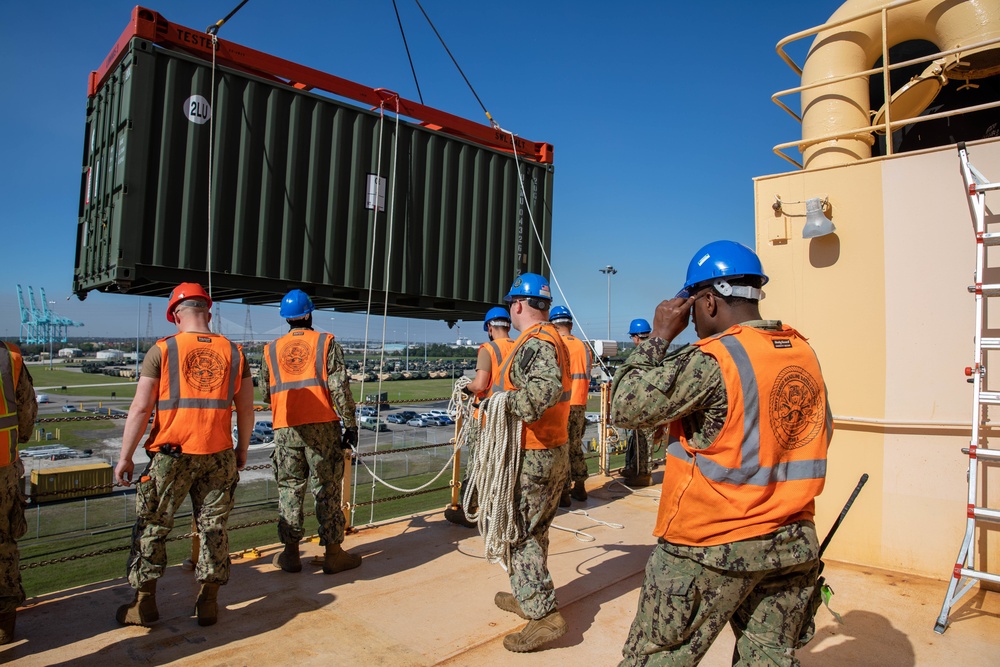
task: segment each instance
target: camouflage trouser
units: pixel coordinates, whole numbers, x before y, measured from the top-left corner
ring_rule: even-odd
[[[470,511],[478,507],[478,495],[477,490],[473,493],[469,503],[465,503],[465,494],[469,484],[468,475],[468,471],[471,463],[474,459],[476,449],[482,429],[481,421],[474,417],[468,422],[466,437],[467,457],[460,498],[460,502]]]
[[[225,450],[218,453],[206,455],[181,454],[178,459],[158,452],[154,455],[135,486],[137,519],[133,528],[131,551],[127,564],[127,576],[134,589],[161,576],[167,564],[165,540],[174,525],[174,515],[189,493],[200,542],[200,549],[195,571],[198,582],[226,584],[230,573],[229,545],[226,525],[234,503],[234,494],[238,480],[235,450]]]
[[[647,564],[636,615],[623,649],[624,658],[619,666],[685,666],[698,664],[725,625],[730,623],[736,636],[733,665],[799,665],[794,652],[816,579],[818,560],[777,569],[749,572],[734,572],[710,568],[693,560],[672,555],[660,544],[654,550]]]
[[[0,613],[14,612],[25,599],[19,567],[19,554],[16,540],[23,536],[27,529],[24,513],[26,502],[23,492],[24,474],[23,462],[18,458],[11,465],[0,467]]]
[[[586,406],[571,406],[569,415],[568,428],[568,438],[570,473],[566,483],[567,488],[574,482],[584,482],[588,476],[588,471],[583,450],[583,438],[586,427]]]
[[[637,430],[630,430],[628,436],[625,457],[625,469],[635,469],[635,474],[640,475],[650,474],[650,451],[649,444],[651,439],[650,434],[644,431],[636,429]]]
[[[569,470],[568,447],[562,446],[553,449],[537,450],[523,450],[521,471],[515,495],[519,518],[525,534],[522,543],[512,546],[509,573],[512,592],[528,618],[539,619],[556,609],[556,597],[552,580],[546,564],[549,540],[548,531],[557,511],[562,489]]]
[[[272,454],[274,473],[278,488],[279,507],[278,537],[282,544],[298,544],[304,535],[303,518],[303,504],[307,482],[314,499],[321,545],[343,543],[346,521],[342,508],[342,488],[344,472],[344,454],[340,445],[341,437],[339,421],[280,428],[275,431],[275,447]]]

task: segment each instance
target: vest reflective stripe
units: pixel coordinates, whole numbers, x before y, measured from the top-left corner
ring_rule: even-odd
[[[483,397],[483,399],[503,390],[501,386],[502,378],[500,370],[504,362],[516,345],[515,341],[508,337],[501,339],[497,339],[486,344],[491,355],[491,385]]]
[[[569,356],[571,390],[570,405],[586,405],[588,399],[590,379],[591,360],[589,347],[580,339],[571,335],[563,335],[563,340],[566,346]]]
[[[570,406],[569,401],[571,395],[570,386],[568,352],[562,338],[551,324],[545,322],[536,324],[522,333],[500,370],[500,390],[517,389],[513,384],[510,373],[514,359],[524,343],[533,338],[538,338],[552,344],[555,349],[557,362],[561,371],[563,391],[555,404],[545,411],[539,419],[530,424],[524,424],[523,449],[543,449],[560,447],[568,442],[568,423]]]
[[[180,444],[186,454],[212,454],[232,448],[231,426],[233,402],[241,384],[242,354],[240,346],[218,335],[199,333],[179,333],[156,342],[161,354],[161,370],[156,414],[150,434],[144,445],[147,450],[158,451],[161,444]],[[213,381],[220,373],[224,375],[217,387]],[[191,378],[185,378],[185,373],[191,373]]]
[[[327,357],[334,339],[332,335],[298,327],[265,347],[265,360],[269,373],[269,387],[272,412],[272,421],[275,428],[284,428],[313,423],[326,423],[341,420],[332,403],[328,385]],[[282,367],[282,358],[286,366]]]
[[[2,386],[0,410],[0,468],[13,464],[18,458],[17,446],[19,422],[16,399],[16,387],[20,377],[22,360],[19,351],[16,346],[0,342],[6,353],[0,352],[0,382]]]
[[[827,468],[826,452],[832,435],[831,413],[815,352],[798,333],[787,327],[777,332],[737,326],[718,336],[695,344],[718,361],[725,385],[728,404],[727,420],[715,440],[702,450],[689,445],[680,419],[671,423],[661,500],[654,534],[675,543],[696,546],[717,545],[766,534],[794,521],[814,518],[814,498],[822,491]]]

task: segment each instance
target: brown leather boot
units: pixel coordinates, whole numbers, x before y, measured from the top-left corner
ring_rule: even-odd
[[[13,641],[16,619],[16,611],[12,611],[10,612],[0,613],[0,645],[8,644]]]
[[[653,485],[651,474],[637,474],[633,476],[626,477],[622,480],[624,484],[629,487],[647,487]]]
[[[302,569],[298,544],[286,544],[283,551],[277,554],[272,561],[274,566],[284,571],[292,573],[300,572]]]
[[[322,567],[324,574],[332,574],[359,567],[363,561],[361,557],[344,551],[340,544],[327,544]]]
[[[559,507],[571,507],[571,502],[570,493],[568,489],[562,491],[560,498]]]
[[[197,616],[197,621],[200,626],[210,626],[216,624],[218,617],[218,612],[217,595],[220,585],[212,583],[202,583],[201,588],[196,603],[195,611]]]
[[[498,592],[495,596],[495,605],[502,610],[515,614],[524,619],[529,620],[521,608],[519,603],[513,594],[504,592]]]
[[[520,632],[505,636],[503,643],[504,647],[509,651],[522,653],[529,652],[557,639],[566,633],[568,625],[557,610],[550,613],[541,619],[530,621]]]
[[[569,493],[572,498],[582,502],[587,500],[588,496],[583,480],[575,482]]]
[[[123,625],[138,625],[147,627],[152,623],[158,620],[159,616],[155,598],[157,581],[154,579],[143,584],[136,592],[134,600],[129,604],[120,606],[116,613],[116,620]]]

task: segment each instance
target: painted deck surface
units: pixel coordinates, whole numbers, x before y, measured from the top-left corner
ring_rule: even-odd
[[[364,556],[361,568],[329,577],[307,560],[323,551],[317,543],[305,543],[302,573],[282,573],[270,564],[278,546],[261,548],[261,558],[235,560],[230,583],[220,591],[220,623],[207,629],[198,626],[192,612],[197,585],[191,572],[172,566],[160,582],[157,596],[161,619],[151,629],[118,626],[113,617],[117,606],[131,599],[132,590],[122,578],[31,599],[18,615],[16,641],[0,649],[0,662],[28,666],[118,664],[193,665],[387,665],[398,666],[615,665],[634,613],[645,563],[654,541],[650,533],[655,516],[658,486],[631,492],[612,480],[598,476],[590,479],[591,498],[583,505],[590,516],[560,512],[554,524],[586,532],[586,536],[552,530],[549,563],[569,632],[545,650],[517,656],[502,647],[503,636],[519,629],[524,621],[493,606],[494,593],[509,588],[504,571],[482,559],[482,541],[477,531],[453,525],[436,511],[362,529],[348,537],[345,547]],[[1000,593],[975,590],[959,602],[944,636],[932,632],[948,582],[828,561],[825,574],[836,592],[832,605],[844,618],[840,626],[824,608],[819,612],[817,638],[798,654],[803,665],[824,666],[995,665],[1000,644]],[[701,664],[711,667],[730,664],[734,637],[726,630]]]

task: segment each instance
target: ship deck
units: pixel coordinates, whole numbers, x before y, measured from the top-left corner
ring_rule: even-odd
[[[133,591],[122,578],[32,598],[19,612],[15,642],[0,648],[0,662],[27,666],[115,664],[196,665],[349,664],[408,666],[449,665],[616,665],[635,609],[644,566],[655,539],[651,535],[659,487],[630,491],[609,478],[590,478],[590,500],[571,509],[584,507],[588,515],[560,511],[554,525],[583,533],[552,529],[549,562],[569,632],[545,650],[516,656],[503,649],[502,637],[522,627],[524,621],[493,606],[494,592],[509,589],[503,569],[482,559],[483,542],[477,531],[447,523],[442,511],[420,514],[364,528],[348,536],[345,546],[365,559],[359,569],[328,576],[307,560],[323,551],[317,542],[303,543],[303,572],[285,573],[270,565],[278,546],[261,547],[259,557],[234,560],[230,583],[220,591],[220,620],[216,626],[200,628],[192,614],[197,585],[190,571],[170,566],[157,591],[160,620],[151,628],[121,627],[113,620],[116,607],[130,600]],[[944,636],[932,631],[948,582],[827,560],[825,574],[835,593],[831,606],[843,616],[840,625],[826,609],[819,610],[817,637],[798,654],[803,665],[994,665],[1000,640],[1000,593],[975,589],[956,605]],[[727,628],[701,664],[730,665],[734,638]]]

